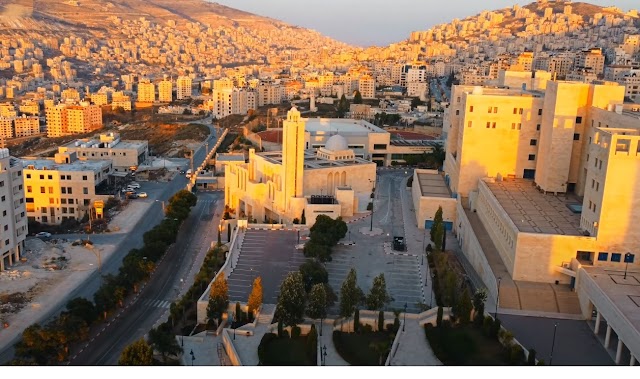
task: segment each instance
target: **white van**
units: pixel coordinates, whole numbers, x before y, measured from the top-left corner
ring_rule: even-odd
[[[186,171],[186,175],[184,175],[188,178],[192,177],[191,176],[192,170],[190,169]]]

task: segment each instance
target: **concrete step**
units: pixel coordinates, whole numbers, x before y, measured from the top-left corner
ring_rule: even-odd
[[[521,309],[520,299],[519,295],[518,290],[515,285],[509,286],[508,285],[501,286],[500,291],[499,308]]]

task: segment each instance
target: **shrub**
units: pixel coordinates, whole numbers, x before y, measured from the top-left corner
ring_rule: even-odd
[[[394,319],[393,328],[393,333],[398,332],[398,331],[400,327],[400,321],[398,316],[397,315]]]
[[[281,319],[280,321],[278,321],[277,329],[277,333],[278,337],[282,338],[283,336],[283,323]]]
[[[429,243],[428,245],[427,243],[426,249],[425,249],[427,253],[429,253],[433,251],[432,245]]]
[[[298,218],[294,218],[293,220],[293,224],[300,224],[300,220]]]
[[[389,332],[393,332],[394,325],[392,323],[388,323],[387,325],[386,323],[386,330]]]
[[[312,324],[311,327],[309,334],[307,336],[306,344],[307,354],[309,358],[310,361],[315,361],[317,348],[318,335],[315,328],[315,325]]]
[[[300,327],[296,325],[297,326],[293,326],[291,330],[291,337],[294,338],[299,338],[301,334],[301,329]]]
[[[282,337],[285,338],[289,338],[290,336],[289,331],[285,329],[284,329],[282,333]]]
[[[373,207],[372,203],[368,203],[366,210],[369,211],[371,211]]]
[[[260,363],[264,363],[266,349],[270,342],[279,337],[274,334],[275,333],[266,333],[262,338],[258,347],[258,353],[259,361]]]
[[[484,318],[483,325],[483,332],[485,335],[486,336],[490,336],[493,323],[493,319],[489,316],[485,316]]]
[[[527,365],[532,365],[532,366],[536,364],[536,353],[535,349],[531,348],[530,347],[529,352],[527,359]]]
[[[501,330],[501,323],[499,319],[496,319],[493,323],[490,330],[490,337],[496,338],[497,339],[499,331]]]
[[[354,314],[354,322],[353,320],[354,326],[354,330],[357,334],[360,330],[360,324],[359,309],[356,308]]]
[[[437,316],[436,324],[439,328],[442,324],[443,316],[443,307],[439,306],[441,307],[438,307]]]
[[[369,333],[373,332],[373,327],[371,326],[372,325],[366,324],[362,326],[361,331],[363,333]]]
[[[509,358],[509,362],[513,365],[522,365],[525,361],[525,356],[524,351],[521,346],[517,344],[513,344],[508,348]]]

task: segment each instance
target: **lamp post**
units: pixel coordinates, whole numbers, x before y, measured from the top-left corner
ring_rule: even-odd
[[[626,265],[625,264],[625,269],[624,278],[626,281],[627,274],[628,264],[634,262],[634,259],[635,255],[629,252],[625,254],[624,261]]]
[[[326,351],[327,349],[325,344],[322,349],[324,351],[321,353],[323,358],[322,361],[322,365],[326,366],[326,359],[327,353]]]
[[[552,343],[550,357],[549,363],[550,367],[552,365],[553,355],[555,343],[556,333],[558,325],[559,325],[558,322],[555,322],[554,325],[554,329]]]
[[[499,299],[500,289],[501,277],[498,277],[497,295],[495,311],[494,317],[497,321],[498,317],[498,309]]]
[[[404,315],[403,326],[402,330],[403,332],[405,331],[406,317],[407,308],[408,306],[406,302],[404,305]]]
[[[371,221],[370,228],[370,232],[372,232],[373,221],[374,205],[374,198],[371,198],[371,218],[370,223]],[[370,179],[369,178],[370,183],[372,183],[374,182]],[[373,194],[373,191],[372,192]]]
[[[320,320],[320,330],[319,335],[322,336],[322,331],[323,317],[321,317]]]
[[[300,231],[298,228],[297,233],[297,244],[300,244]]]
[[[196,358],[195,357],[193,350],[191,349],[190,353],[191,357],[191,363],[192,367],[194,365],[193,363]]]

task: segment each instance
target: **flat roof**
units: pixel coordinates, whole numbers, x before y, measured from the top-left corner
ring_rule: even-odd
[[[613,302],[615,306],[626,318],[635,329],[640,331],[640,274],[636,265],[629,264],[629,269],[625,280],[623,270],[613,270],[602,267],[594,267],[584,266],[582,267],[596,283],[599,288],[604,292],[609,300]]]
[[[315,153],[309,151],[305,151],[304,160],[304,169],[317,169],[337,167],[344,167],[357,165],[374,164],[373,162],[359,158],[335,161],[318,157]],[[272,163],[278,164],[282,164],[282,154],[281,150],[276,152],[272,152],[258,153],[257,155]]]
[[[53,160],[45,159],[22,159],[23,166],[25,170],[30,170],[29,166],[33,165],[35,170],[50,171],[90,171],[97,172],[110,165],[112,161],[106,160],[78,160],[71,163],[57,163]]]
[[[580,215],[571,211],[567,205],[578,204],[583,204],[576,196],[563,194],[556,196],[549,194],[544,194],[535,188],[532,180],[508,178],[496,183],[485,182],[492,193],[520,232],[533,233],[583,236],[580,227]]]
[[[421,190],[422,196],[427,197],[434,197],[451,198],[452,194],[446,184],[442,175],[434,173],[425,173],[417,172],[418,183]]]
[[[148,145],[148,141],[140,140],[121,140],[114,146],[112,145],[110,149],[138,149],[141,147]],[[94,149],[93,148],[78,146],[75,145],[76,141],[84,144],[91,142],[96,143],[101,143],[99,139],[77,139],[61,146],[70,149]],[[108,149],[106,146],[107,142],[103,142],[105,147],[99,148],[94,148],[96,149]]]
[[[403,131],[388,131],[391,135],[391,141],[392,143],[396,140],[416,141],[429,140],[434,140],[436,139],[432,136],[420,133]]]
[[[364,120],[344,119],[335,119],[313,118],[305,119],[305,131],[309,132],[312,134],[335,134],[350,133],[357,134],[380,133],[388,133],[388,132]]]

